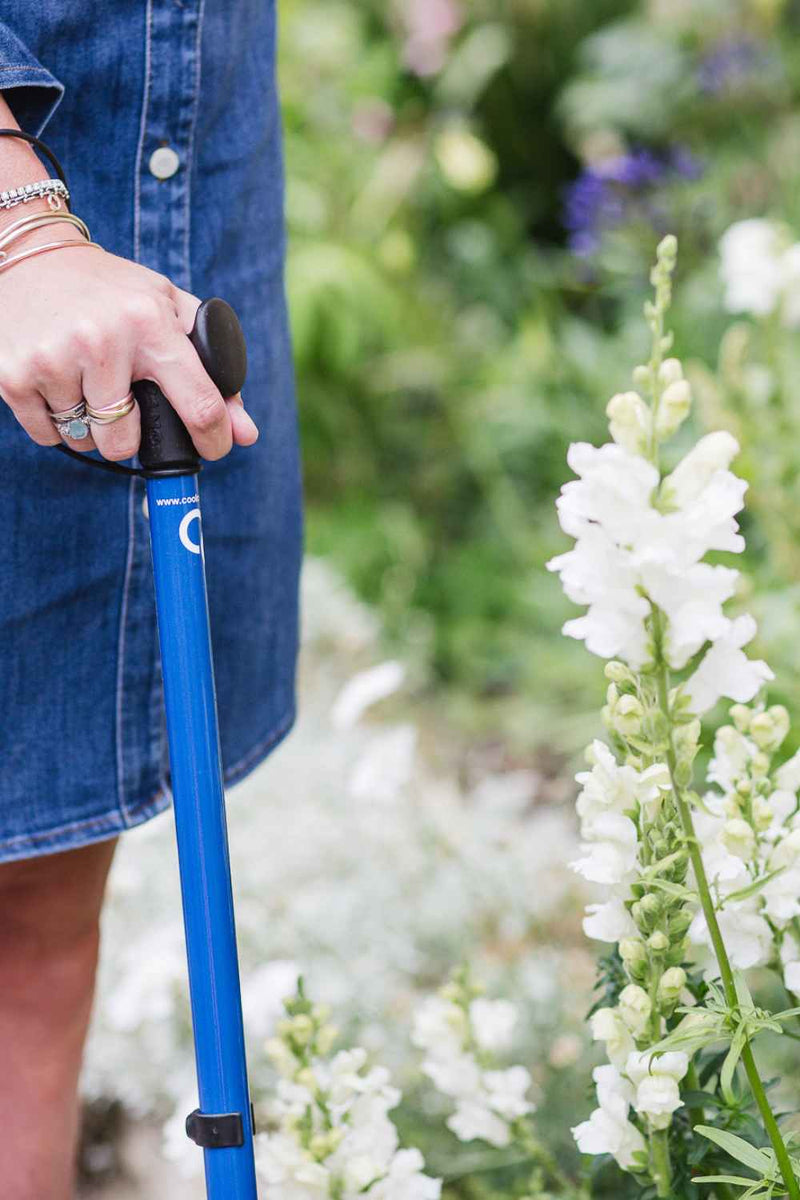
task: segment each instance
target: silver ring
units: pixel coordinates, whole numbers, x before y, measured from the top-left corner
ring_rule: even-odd
[[[75,440],[84,440],[90,436],[89,422],[86,418],[86,407],[85,402],[82,398],[77,404],[56,414],[51,411],[51,419],[60,435]]]
[[[110,424],[128,415],[133,409],[136,403],[131,390],[125,397],[100,409],[94,408],[86,401],[86,420],[90,425],[94,424],[103,425]]]

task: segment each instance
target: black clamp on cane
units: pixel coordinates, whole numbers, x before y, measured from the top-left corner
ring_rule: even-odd
[[[244,1134],[242,1116],[239,1112],[219,1114],[204,1114],[197,1108],[187,1116],[185,1124],[187,1136],[199,1146],[205,1149],[239,1147],[244,1144]],[[252,1127],[255,1133],[255,1119],[252,1101],[250,1106]]]

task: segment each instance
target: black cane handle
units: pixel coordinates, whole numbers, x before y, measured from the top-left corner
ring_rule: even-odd
[[[142,466],[148,473],[155,472],[166,475],[183,474],[198,469],[200,459],[189,434],[178,414],[153,380],[138,380],[132,386],[141,414],[141,441],[138,453]],[[241,325],[232,307],[218,296],[202,301],[197,311],[193,328],[188,336],[195,348],[206,371],[225,399],[241,391],[245,380],[247,365],[246,345]]]

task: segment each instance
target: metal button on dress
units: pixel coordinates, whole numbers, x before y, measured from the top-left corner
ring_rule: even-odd
[[[149,160],[149,170],[157,179],[167,179],[173,176],[180,166],[180,158],[174,149],[162,146],[156,149],[152,154]]]

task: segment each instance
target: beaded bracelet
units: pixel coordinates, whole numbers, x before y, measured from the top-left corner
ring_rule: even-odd
[[[0,209],[10,209],[21,203],[27,203],[32,199],[46,197],[51,208],[56,210],[62,208],[62,196],[65,202],[69,200],[69,191],[60,179],[46,179],[16,188],[0,191]]]

